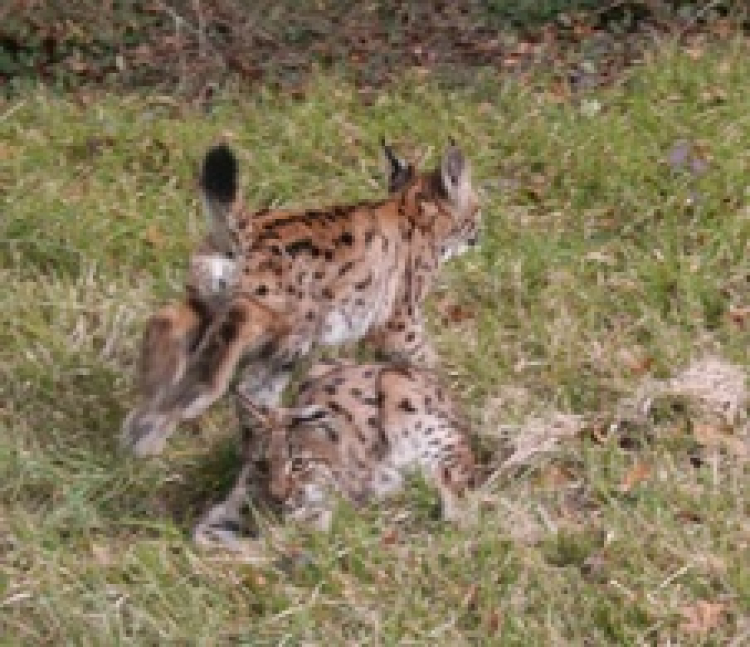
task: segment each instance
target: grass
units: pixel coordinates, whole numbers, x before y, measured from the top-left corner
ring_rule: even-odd
[[[750,540],[745,383],[750,297],[750,155],[747,145],[750,65],[746,42],[686,54],[666,48],[618,85],[573,102],[560,102],[544,76],[524,84],[480,73],[468,89],[447,91],[416,77],[382,93],[367,107],[352,88],[322,76],[307,97],[295,100],[264,91],[247,97],[228,92],[208,117],[155,96],[88,96],[83,103],[39,90],[0,107],[0,627],[1,644],[410,644],[587,645],[745,644],[750,635]],[[447,267],[431,300],[431,321],[441,355],[467,405],[488,472],[500,470],[481,496],[482,522],[470,532],[447,527],[432,517],[436,496],[418,483],[390,504],[358,514],[342,508],[329,537],[271,523],[274,552],[308,551],[316,561],[288,572],[199,553],[187,538],[194,519],[232,482],[238,461],[231,407],[220,405],[202,419],[199,435],[182,429],[161,458],[140,462],[119,453],[116,438],[128,406],[138,339],[148,312],[181,292],[187,252],[203,231],[193,176],[206,146],[222,134],[241,154],[247,199],[254,204],[314,205],[383,194],[378,142],[382,135],[433,157],[451,134],[467,148],[486,199],[483,247]],[[721,420],[710,401],[683,387],[685,370],[708,355],[739,371],[738,419]],[[649,415],[622,413],[639,393],[654,396]]]

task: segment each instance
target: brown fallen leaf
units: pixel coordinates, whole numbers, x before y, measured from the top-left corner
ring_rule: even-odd
[[[730,308],[728,312],[728,316],[731,322],[741,328],[742,328],[750,317],[750,307],[746,306],[742,307],[734,307]]]
[[[629,493],[636,485],[649,479],[652,473],[652,469],[651,466],[643,462],[638,462],[626,473],[620,486],[620,491],[623,493]]]
[[[393,545],[397,542],[398,538],[398,531],[396,527],[392,527],[384,531],[381,537],[381,545],[385,546],[389,546]]]
[[[147,244],[155,248],[160,248],[164,246],[165,242],[165,237],[161,230],[154,225],[150,225],[144,232],[143,236]]]
[[[497,609],[493,609],[490,613],[487,620],[487,626],[489,633],[494,634],[498,632],[502,626],[503,618],[501,614]]]
[[[478,586],[475,582],[469,588],[463,599],[462,607],[470,611],[475,611],[477,607],[478,597]]]
[[[448,298],[442,298],[437,303],[437,309],[444,323],[449,324],[456,324],[475,319],[477,313],[472,309],[461,304],[455,302]]]
[[[620,359],[631,373],[636,376],[641,376],[647,373],[653,365],[653,358],[649,356],[643,351],[639,349],[634,350],[622,349],[619,354]]]
[[[681,630],[687,633],[704,635],[717,628],[722,620],[726,605],[721,602],[709,602],[704,600],[700,600],[693,605],[683,607],[680,612],[684,619],[680,626]]]

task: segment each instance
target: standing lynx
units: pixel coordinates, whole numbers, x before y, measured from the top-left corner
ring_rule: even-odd
[[[122,439],[140,455],[159,452],[179,421],[197,417],[226,391],[239,366],[242,370],[240,388],[243,394],[258,405],[276,406],[295,365],[315,347],[364,339],[386,356],[405,359],[416,364],[435,364],[436,357],[425,336],[422,307],[440,264],[476,243],[479,231],[479,204],[472,187],[468,161],[455,145],[449,145],[437,170],[419,173],[393,158],[392,195],[385,200],[306,211],[266,210],[253,213],[245,209],[238,197],[236,163],[213,167],[211,150],[204,165],[204,186],[214,187],[206,202],[209,209],[225,209],[237,224],[237,263],[235,280],[217,313],[212,313],[196,347],[182,354],[181,368],[156,385],[125,421]],[[250,420],[243,432],[252,436],[254,423]],[[222,155],[232,153],[224,146]]]

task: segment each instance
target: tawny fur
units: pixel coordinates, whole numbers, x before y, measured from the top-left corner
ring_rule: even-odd
[[[315,347],[365,339],[386,357],[405,359],[412,363],[433,365],[437,358],[425,336],[422,306],[440,264],[476,242],[479,228],[479,204],[472,189],[468,162],[455,146],[448,147],[437,170],[422,173],[410,172],[397,177],[394,195],[382,201],[304,211],[266,210],[253,213],[245,210],[236,192],[232,204],[220,203],[236,224],[238,253],[235,280],[217,312],[208,311],[208,326],[203,323],[186,337],[198,337],[180,346],[184,353],[165,368],[155,365],[152,370],[160,378],[145,380],[152,389],[124,423],[123,439],[138,454],[158,453],[178,422],[198,416],[224,393],[242,362],[241,392],[258,405],[275,406],[294,366]],[[245,422],[245,434],[253,434],[254,421]],[[184,328],[188,329],[194,317],[188,313]]]
[[[431,371],[403,365],[373,364],[322,363],[315,366],[309,380],[303,384],[293,408],[259,409],[251,402],[246,403],[266,427],[267,450],[270,466],[270,494],[281,503],[288,517],[324,530],[328,528],[337,498],[341,497],[358,506],[385,498],[401,489],[409,473],[419,472],[439,491],[444,515],[448,520],[460,521],[466,512],[465,496],[474,483],[475,468],[465,420],[448,392]],[[194,537],[201,543],[219,543],[230,545],[237,540],[234,530],[240,525],[240,507],[249,494],[251,467],[246,465],[229,497],[210,511],[196,528]]]

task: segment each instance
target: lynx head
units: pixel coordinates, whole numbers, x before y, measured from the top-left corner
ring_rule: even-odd
[[[411,164],[406,163],[396,156],[391,149],[383,143],[385,154],[390,166],[389,177],[389,191],[396,193],[402,192],[406,200],[417,214],[415,219],[419,227],[431,237],[438,249],[441,261],[463,253],[478,242],[481,219],[479,199],[472,186],[471,170],[469,162],[458,146],[452,140],[443,154],[439,167],[434,170],[418,173]]]

